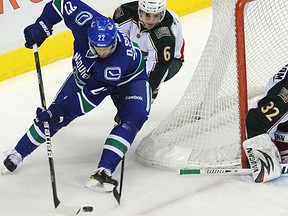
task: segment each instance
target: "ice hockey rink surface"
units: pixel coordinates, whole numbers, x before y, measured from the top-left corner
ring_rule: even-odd
[[[89,179],[90,173],[96,168],[106,137],[114,125],[113,118],[116,112],[110,98],[106,98],[102,104],[83,117],[79,118],[52,138],[58,196],[62,203],[71,206],[85,206],[90,205],[94,207],[94,211],[90,213],[80,212],[79,215],[124,216],[232,216],[246,216],[255,215],[268,216],[273,215],[282,216],[287,215],[288,207],[288,177],[283,177],[275,181],[263,184],[255,184],[250,176],[181,176],[175,171],[163,170],[145,166],[136,161],[134,152],[139,142],[169,114],[183,95],[203,50],[210,31],[212,20],[212,9],[208,8],[192,14],[181,17],[186,42],[185,63],[180,72],[171,80],[161,86],[159,96],[152,106],[150,117],[141,130],[126,157],[124,181],[120,207],[111,193],[103,194],[88,190],[84,186]],[[0,176],[0,211],[2,216],[56,216],[60,215],[54,210],[48,162],[45,144],[24,160],[15,173]],[[0,83],[0,161],[4,160],[3,152],[12,149],[31,124],[35,114],[36,107],[41,106],[36,72],[32,71],[23,75],[4,81]],[[71,62],[68,58],[42,68],[46,101],[50,103],[62,83],[71,70]],[[120,175],[120,164],[113,176],[119,181]],[[34,54],[31,50],[31,59]]]

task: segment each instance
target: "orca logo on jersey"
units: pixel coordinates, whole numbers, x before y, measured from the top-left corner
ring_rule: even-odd
[[[107,67],[104,71],[104,76],[106,80],[115,81],[119,80],[121,77],[121,68],[119,67]]]

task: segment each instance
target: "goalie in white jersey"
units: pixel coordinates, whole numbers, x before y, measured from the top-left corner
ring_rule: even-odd
[[[146,59],[146,68],[149,78],[149,82],[152,89],[152,95],[153,101],[157,96],[160,84],[172,78],[180,69],[184,61],[184,41],[182,31],[182,26],[178,16],[173,12],[167,9],[166,8],[166,0],[141,0],[123,4],[115,10],[113,18],[114,20],[130,38],[134,42],[138,43],[140,48]]]
[[[283,136],[288,130],[288,77],[287,73],[288,69],[288,63],[276,74],[269,80],[266,92],[263,98],[258,101],[256,106],[250,109],[247,115],[246,120],[247,140],[243,143],[245,152],[248,158],[255,182],[265,182],[277,178],[281,175],[281,169],[280,162],[284,163],[288,163],[288,143],[275,141],[275,131],[284,131]]]

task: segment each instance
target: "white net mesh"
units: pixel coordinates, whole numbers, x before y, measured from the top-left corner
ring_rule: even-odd
[[[213,20],[211,32],[203,53],[189,85],[182,98],[171,114],[155,129],[141,141],[136,150],[136,158],[143,163],[168,169],[210,167],[237,167],[241,165],[241,152],[239,120],[239,107],[238,84],[236,52],[235,7],[237,0],[213,0]],[[250,99],[263,94],[268,79],[287,63],[287,50],[288,38],[287,34],[288,24],[288,0],[256,0],[247,4],[245,10],[245,29],[248,95]]]

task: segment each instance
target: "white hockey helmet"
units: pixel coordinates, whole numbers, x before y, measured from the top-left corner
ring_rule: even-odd
[[[161,22],[163,18],[164,18],[166,10],[166,0],[139,0],[138,3],[138,9],[139,15],[142,11],[143,12],[151,14],[161,13]]]
[[[151,14],[160,13],[166,11],[166,0],[139,0],[138,4],[140,9],[145,12],[148,13],[153,13]]]

